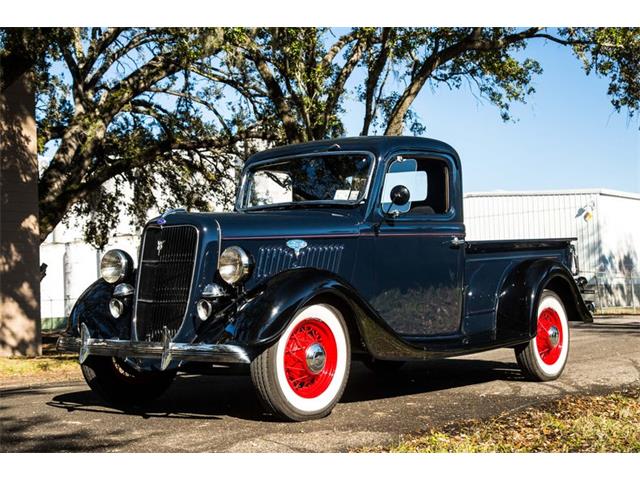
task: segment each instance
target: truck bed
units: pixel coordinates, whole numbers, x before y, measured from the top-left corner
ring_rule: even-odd
[[[513,270],[517,264],[542,259],[552,259],[564,265],[571,271],[573,251],[571,244],[576,238],[561,238],[559,239],[537,239],[482,241],[473,241],[466,243],[465,260],[465,319],[468,331],[487,329],[495,321],[494,316],[497,306],[497,300],[500,296],[500,290],[507,274]]]

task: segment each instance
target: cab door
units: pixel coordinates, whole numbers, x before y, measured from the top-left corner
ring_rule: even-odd
[[[393,155],[386,164],[384,185],[379,199],[376,214],[380,217],[375,238],[375,292],[371,302],[379,314],[397,334],[405,336],[429,336],[454,334],[460,330],[464,260],[464,225],[462,219],[461,196],[455,187],[460,184],[455,164],[450,158],[424,154]],[[399,182],[408,188],[410,194],[408,203],[402,206],[393,205],[386,196]]]

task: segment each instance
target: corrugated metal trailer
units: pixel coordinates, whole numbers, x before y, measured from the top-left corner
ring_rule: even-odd
[[[600,313],[640,313],[640,194],[599,189],[595,190],[571,190],[549,191],[468,193],[464,199],[464,216],[467,229],[467,239],[472,240],[552,238],[557,237],[578,237],[576,248],[579,259],[580,275],[585,277],[596,294],[596,307]]]

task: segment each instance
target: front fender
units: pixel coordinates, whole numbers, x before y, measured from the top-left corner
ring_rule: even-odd
[[[70,314],[67,326],[66,335],[77,337],[80,336],[79,325],[85,322],[93,338],[112,339],[130,339],[131,314],[132,310],[131,306],[125,302],[125,310],[121,318],[115,319],[109,314],[109,302],[113,294],[115,286],[99,278],[85,290],[76,302]],[[132,301],[128,298],[127,302]]]
[[[559,295],[562,299],[569,316],[569,320],[580,321],[591,321],[591,316],[580,294],[577,286],[570,272],[564,265],[553,259],[539,259],[520,263],[507,275],[500,290],[497,312],[496,335],[498,339],[512,339],[521,336],[526,332],[527,336],[522,339],[526,341],[536,336],[537,327],[537,314],[536,310],[539,299],[544,289],[549,288]]]
[[[343,280],[330,272],[309,268],[302,268],[285,271],[271,278],[247,294],[246,301],[239,305],[233,321],[233,333],[232,340],[239,344],[254,347],[267,347],[275,343],[293,318],[296,312],[313,299],[327,293],[341,297],[345,300],[353,294]]]

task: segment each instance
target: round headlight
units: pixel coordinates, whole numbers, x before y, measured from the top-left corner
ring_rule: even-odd
[[[125,252],[121,250],[110,250],[104,254],[101,260],[100,267],[100,273],[102,278],[109,283],[115,283],[125,278],[130,271],[132,264],[131,257]]]
[[[250,270],[250,260],[248,254],[241,248],[236,246],[232,246],[225,249],[220,256],[219,267],[219,273],[222,279],[227,283],[232,285],[237,283],[248,275]]]

